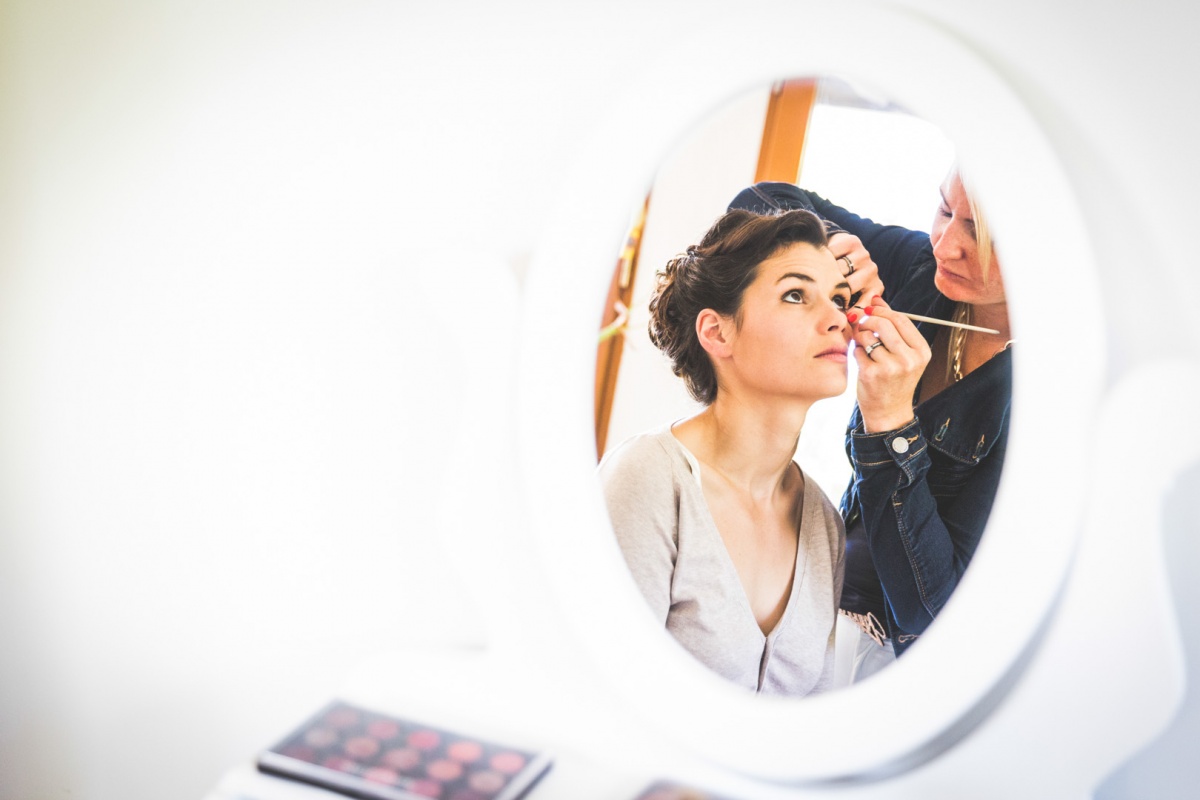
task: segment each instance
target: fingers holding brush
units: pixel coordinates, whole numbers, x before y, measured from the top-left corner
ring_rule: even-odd
[[[857,345],[854,351],[859,370],[857,396],[860,409],[868,432],[891,430],[901,427],[913,419],[913,395],[931,355],[928,344],[912,322],[900,313],[892,311],[877,295],[861,311],[855,310],[846,316],[853,326],[853,338]]]
[[[882,293],[884,288],[878,274],[878,268],[859,238],[846,232],[837,232],[829,237],[829,249],[837,261],[838,266],[850,287],[853,303],[857,303],[860,296],[869,296]]]

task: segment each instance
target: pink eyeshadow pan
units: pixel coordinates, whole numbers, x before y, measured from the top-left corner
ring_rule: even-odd
[[[361,760],[370,758],[378,753],[380,748],[379,744],[375,739],[368,737],[361,736],[348,739],[345,743],[343,747],[346,754],[356,759]]]
[[[489,763],[494,770],[510,775],[515,774],[525,767],[526,761],[524,757],[516,753],[507,752],[494,755]]]
[[[459,741],[450,745],[447,749],[447,754],[453,759],[463,763],[471,763],[478,760],[482,755],[482,746],[475,742],[469,741]]]
[[[386,752],[382,758],[382,761],[389,766],[402,772],[411,771],[421,760],[421,755],[418,751],[408,748],[396,748]]]
[[[493,771],[482,771],[471,775],[468,779],[468,783],[473,790],[488,794],[494,793],[504,786],[507,780],[505,776]]]
[[[396,737],[399,733],[400,727],[397,723],[386,720],[378,720],[371,723],[367,728],[367,732],[372,736],[378,739],[386,741]]]
[[[429,750],[437,747],[440,742],[440,737],[436,732],[425,730],[419,730],[409,735],[406,742],[412,747],[421,750]]]
[[[426,771],[429,776],[438,780],[446,782],[452,781],[457,779],[464,773],[464,768],[458,762],[446,759],[440,759],[432,762],[427,766]]]

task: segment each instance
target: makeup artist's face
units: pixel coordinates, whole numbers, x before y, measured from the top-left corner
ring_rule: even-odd
[[[986,279],[979,257],[975,228],[966,192],[957,172],[951,172],[940,188],[942,200],[935,215],[930,236],[937,265],[935,284],[939,291],[952,300],[979,305],[1005,302],[1005,293],[1000,267],[993,250]]]
[[[755,280],[745,290],[740,311],[740,322],[734,335],[730,368],[742,386],[769,394],[814,400],[838,395],[845,390],[847,378],[848,325],[845,316],[851,291],[829,250],[806,244],[793,244],[760,263]]]

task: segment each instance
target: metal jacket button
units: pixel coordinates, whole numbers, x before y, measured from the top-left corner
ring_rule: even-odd
[[[891,445],[894,451],[899,454],[905,454],[909,449],[909,442],[902,436],[898,436],[892,440]]]

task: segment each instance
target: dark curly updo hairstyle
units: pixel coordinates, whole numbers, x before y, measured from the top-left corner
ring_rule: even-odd
[[[652,342],[671,359],[673,372],[683,379],[692,398],[709,406],[717,396],[716,375],[710,358],[697,339],[696,317],[703,309],[711,309],[740,323],[740,310],[744,291],[755,279],[759,265],[785,247],[797,243],[806,243],[818,248],[828,246],[824,225],[815,214],[806,210],[791,210],[764,215],[739,209],[727,212],[714,223],[699,243],[669,261],[657,275],[657,284],[650,302],[649,336]]]

